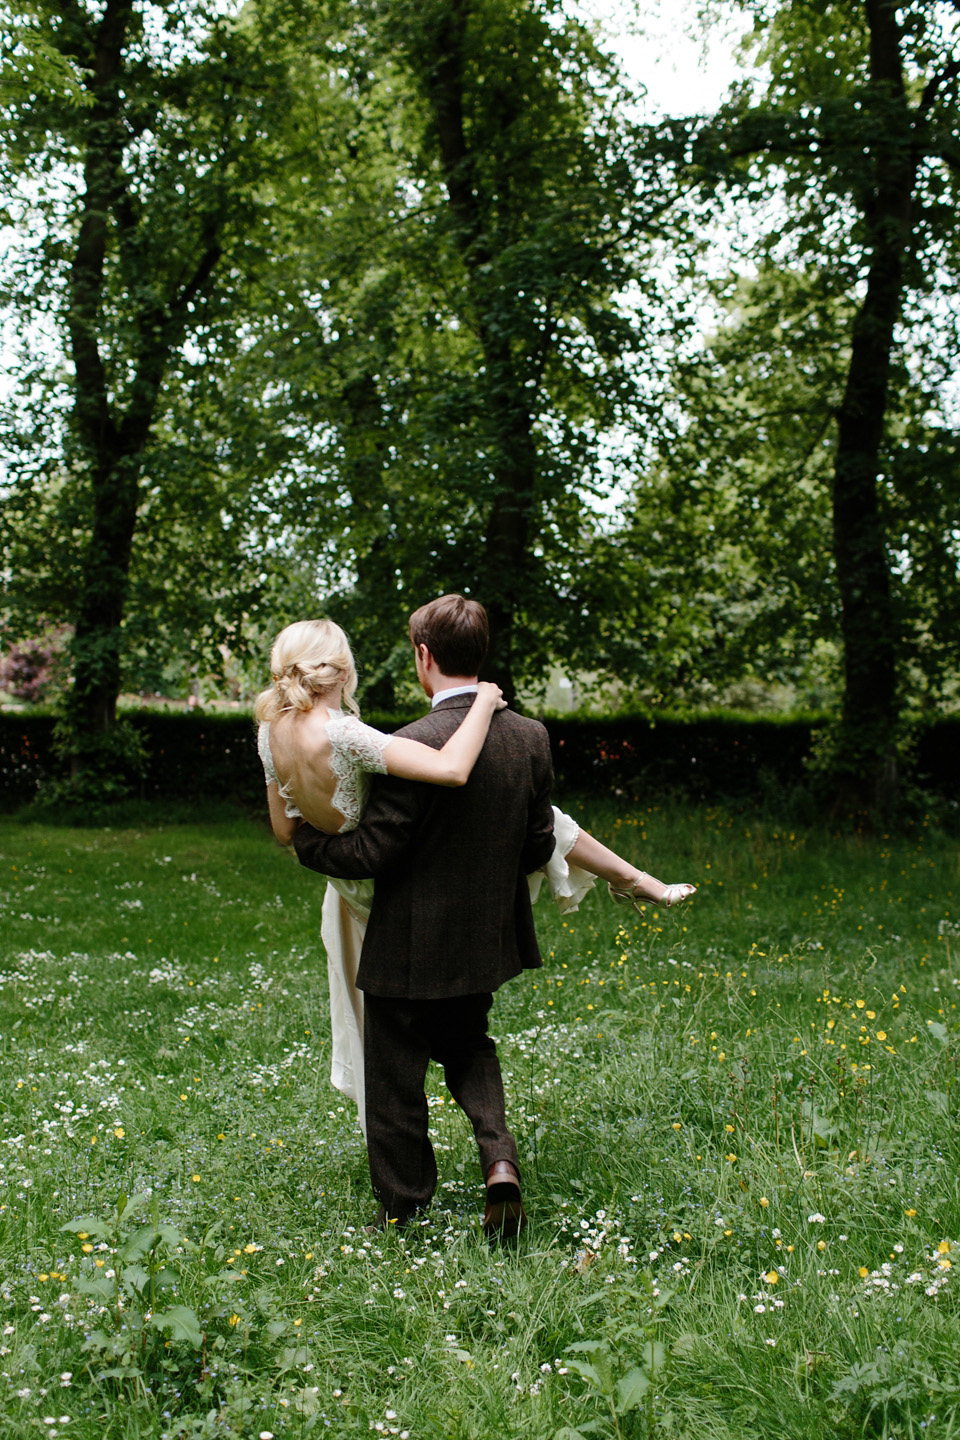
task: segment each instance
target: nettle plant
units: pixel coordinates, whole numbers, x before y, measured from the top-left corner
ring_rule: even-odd
[[[598,1305],[607,1309],[602,1336],[572,1344],[565,1351],[567,1367],[580,1375],[586,1394],[608,1412],[604,1420],[581,1421],[576,1428],[567,1426],[558,1431],[554,1440],[585,1440],[589,1437],[613,1433],[617,1440],[623,1440],[625,1418],[638,1410],[646,1435],[655,1433],[655,1389],[667,1372],[670,1356],[658,1336],[665,1308],[669,1305],[674,1292],[659,1289],[649,1271],[641,1271],[634,1280],[618,1287],[606,1287],[580,1301],[581,1312]],[[681,1337],[681,1351],[688,1337]]]
[[[183,1366],[177,1346],[187,1346],[192,1357],[201,1352],[201,1371],[205,1371],[207,1348],[223,1349],[224,1337],[215,1333],[218,1323],[235,1314],[236,1296],[224,1297],[243,1277],[229,1266],[227,1249],[219,1240],[220,1221],[212,1225],[198,1242],[190,1241],[176,1225],[160,1222],[156,1203],[146,1191],[129,1198],[120,1193],[113,1216],[107,1221],[84,1215],[61,1227],[81,1240],[81,1269],[73,1283],[75,1292],[87,1301],[88,1312],[98,1323],[86,1333],[83,1349],[89,1356],[92,1377],[134,1381],[134,1389],[142,1388],[151,1377]],[[135,1219],[150,1203],[151,1220],[138,1224]],[[194,1304],[183,1303],[185,1293],[194,1297]]]

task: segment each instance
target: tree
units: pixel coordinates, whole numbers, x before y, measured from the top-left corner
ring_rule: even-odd
[[[898,676],[900,627],[891,578],[892,555],[900,540],[884,523],[884,491],[893,492],[894,474],[883,466],[898,398],[923,350],[910,342],[924,307],[928,320],[956,294],[955,183],[959,169],[957,88],[960,60],[950,25],[952,5],[865,0],[853,6],[824,0],[789,0],[773,5],[743,3],[754,16],[760,59],[772,75],[764,100],[755,104],[747,91],[735,98],[701,139],[697,154],[714,184],[757,188],[764,167],[780,189],[784,207],[768,249],[783,260],[792,250],[807,266],[824,265],[845,276],[851,311],[843,389],[837,400],[831,486],[832,554],[840,605],[844,679],[840,734],[832,765],[846,801],[869,807],[886,805],[895,791],[897,733],[903,698]]]
[[[125,648],[134,648],[147,614],[125,635],[136,542],[167,566],[154,584],[185,578],[184,559],[201,535],[208,541],[193,558],[194,582],[211,554],[221,582],[241,551],[230,538],[230,511],[258,508],[248,489],[257,465],[247,456],[247,491],[221,486],[225,447],[211,412],[205,369],[218,369],[241,346],[244,294],[271,258],[274,220],[273,176],[300,157],[285,146],[292,36],[307,24],[318,47],[325,43],[309,6],[279,4],[252,9],[234,24],[216,6],[197,3],[174,9],[151,0],[39,0],[34,9],[39,44],[75,74],[87,103],[35,79],[27,65],[19,93],[5,93],[9,139],[4,157],[25,239],[9,285],[32,350],[21,363],[19,456],[6,506],[9,601],[49,609],[52,594],[74,623],[72,686],[68,697],[69,742],[75,766],[85,765],[113,730]],[[38,557],[33,521],[50,522],[64,562],[58,573]],[[52,317],[70,362],[66,375],[52,367],[44,317]],[[242,596],[260,581],[247,564],[231,591]],[[216,604],[218,586],[208,574],[205,604]],[[189,455],[188,442],[201,434],[208,443]],[[30,407],[47,412],[43,431]],[[166,618],[185,607],[174,598]]]
[[[677,194],[675,154],[645,154],[639,131],[627,122],[614,66],[553,0],[407,0],[372,13],[359,6],[357,22],[372,59],[352,130],[351,190],[319,205],[303,204],[304,226],[292,248],[315,263],[297,284],[296,313],[267,319],[261,353],[284,351],[283,380],[292,408],[314,428],[309,472],[295,478],[283,512],[305,546],[311,505],[324,533],[312,543],[333,590],[330,606],[351,630],[374,678],[391,681],[393,642],[413,601],[449,589],[469,590],[488,605],[493,631],[490,671],[510,692],[559,653],[572,658],[593,648],[579,553],[598,523],[592,501],[611,484],[601,462],[602,438],[637,403],[639,362],[649,342],[635,325],[624,293],[638,275],[651,290],[650,237]]]

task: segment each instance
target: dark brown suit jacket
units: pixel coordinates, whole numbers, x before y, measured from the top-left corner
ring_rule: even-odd
[[[378,775],[358,829],[331,837],[305,824],[297,829],[295,845],[301,864],[325,874],[345,878],[376,877],[375,896],[361,955],[357,985],[367,992],[384,997],[438,999],[493,991],[522,970],[541,964],[525,875],[543,865],[553,852],[552,771],[548,737],[544,727],[507,709],[494,713],[487,741],[465,787],[444,787]],[[470,693],[443,701],[430,714],[397,732],[439,749],[460,724],[474,697]]]

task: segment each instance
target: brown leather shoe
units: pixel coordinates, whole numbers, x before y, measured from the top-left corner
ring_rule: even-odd
[[[519,1173],[511,1161],[499,1160],[492,1165],[486,1176],[486,1206],[483,1221],[483,1231],[489,1240],[510,1240],[516,1238],[529,1222],[523,1205],[519,1184]]]

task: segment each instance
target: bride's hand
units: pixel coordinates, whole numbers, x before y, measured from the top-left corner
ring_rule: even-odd
[[[491,682],[479,682],[477,689],[478,698],[482,698],[493,701],[492,709],[499,710],[507,707],[507,703],[503,698],[502,690],[499,686]]]

